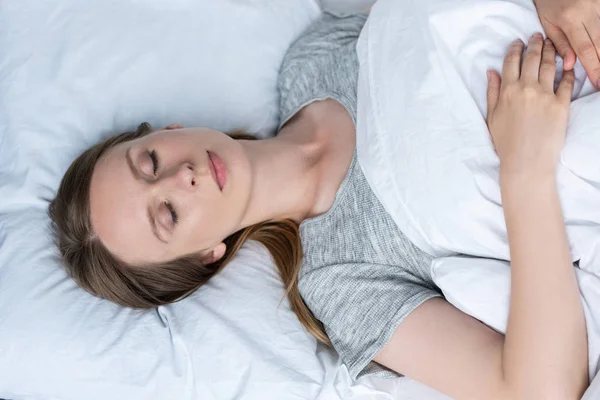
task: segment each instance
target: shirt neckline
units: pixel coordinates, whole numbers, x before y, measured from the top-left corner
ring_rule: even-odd
[[[314,217],[306,219],[301,222],[299,226],[301,229],[306,226],[323,220],[328,218],[335,210],[339,205],[343,196],[345,193],[345,189],[348,184],[350,180],[351,175],[355,168],[355,164],[357,163],[357,153],[355,148],[353,155],[350,165],[342,182],[336,193],[333,203],[329,209],[325,212]]]

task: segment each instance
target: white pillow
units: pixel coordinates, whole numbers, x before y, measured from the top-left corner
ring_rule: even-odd
[[[318,0],[146,0],[48,0],[6,0],[0,9],[0,85],[1,179],[8,173],[25,180],[0,192],[0,197],[14,197],[14,191],[51,198],[64,170],[75,156],[102,136],[133,128],[145,120],[158,128],[176,122],[188,126],[208,126],[225,132],[240,128],[265,136],[273,133],[278,123],[277,75],[281,60],[290,44],[320,13]]]
[[[2,236],[0,285],[0,398],[17,399],[153,399],[264,399],[264,393],[282,394],[280,398],[315,398],[326,384],[326,370],[331,374],[337,367],[336,357],[328,352],[319,352],[315,341],[302,327],[286,301],[279,305],[284,293],[280,279],[263,247],[254,243],[247,243],[237,258],[199,291],[180,303],[146,312],[123,308],[91,296],[81,290],[60,270],[46,230],[47,219],[42,209],[1,218],[0,225]]]
[[[299,323],[286,301],[280,303],[284,290],[267,253],[260,246],[249,244],[235,261],[203,289],[179,304],[142,313],[119,307],[84,293],[63,272],[49,234],[46,208],[65,169],[79,152],[108,133],[124,131],[145,120],[158,127],[174,122],[192,126],[209,126],[225,131],[239,127],[269,135],[278,123],[277,75],[281,59],[291,43],[321,12],[316,0],[85,0],[6,0],[0,8],[0,399],[159,399],[264,398],[265,393],[297,398],[316,398],[333,381],[339,362],[332,353],[320,349]]]

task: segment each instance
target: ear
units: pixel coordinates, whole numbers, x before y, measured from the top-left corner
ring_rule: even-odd
[[[163,129],[167,130],[182,129],[185,127],[183,125],[176,123],[168,125]]]
[[[225,255],[226,249],[226,245],[222,242],[202,257],[204,263],[207,264],[211,264],[219,260]]]

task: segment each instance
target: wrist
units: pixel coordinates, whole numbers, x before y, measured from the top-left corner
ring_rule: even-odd
[[[503,171],[501,168],[500,175],[500,185],[502,192],[513,192],[517,191],[521,193],[529,193],[529,194],[542,192],[557,191],[556,172],[550,171],[518,171]]]
[[[535,164],[526,166],[512,165],[509,163],[504,163],[500,162],[500,179],[502,184],[503,181],[507,183],[514,182],[533,182],[537,181],[542,182],[556,179],[557,169],[557,162],[552,163],[548,162]]]

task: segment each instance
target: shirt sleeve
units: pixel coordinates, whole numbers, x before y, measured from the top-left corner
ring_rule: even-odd
[[[302,297],[317,319],[323,322],[333,346],[347,366],[353,379],[366,374],[371,374],[399,376],[393,372],[371,362],[381,349],[388,343],[399,324],[416,308],[425,301],[435,297],[441,297],[441,293],[433,286],[421,278],[397,266],[368,264],[336,264],[313,269],[300,278],[299,287]]]
[[[289,48],[282,63],[278,78],[278,87],[280,95],[280,128],[294,115],[305,106],[314,101],[329,98],[333,98],[341,102],[347,107],[354,120],[356,112],[356,90],[359,65],[356,50],[356,43],[366,19],[366,15],[360,14],[344,18],[338,18],[332,15],[325,13],[321,18],[313,23]]]

